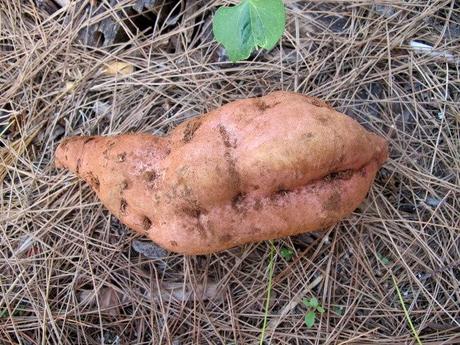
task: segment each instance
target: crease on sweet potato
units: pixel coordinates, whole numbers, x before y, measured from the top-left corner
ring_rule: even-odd
[[[288,189],[281,186],[275,191],[257,199],[254,209],[261,210],[261,201],[266,200],[276,201],[281,200],[292,193],[296,193],[307,188],[318,187],[322,184],[333,184],[342,181],[350,180],[354,175],[365,175],[366,167],[375,162],[375,160],[372,160],[356,169],[350,169],[334,171],[327,174],[317,179],[309,181],[308,183],[296,186]],[[238,192],[232,199],[230,202],[232,208],[239,212],[243,212],[245,208],[244,201],[251,197],[251,193]],[[340,193],[335,193],[336,195],[325,205],[325,209],[329,211],[333,210],[337,204],[340,197]],[[228,203],[225,205],[221,205],[217,207],[228,207]],[[336,188],[339,189],[340,185]]]

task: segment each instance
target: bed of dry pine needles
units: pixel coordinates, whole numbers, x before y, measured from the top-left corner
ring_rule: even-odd
[[[455,344],[460,343],[460,55],[460,8],[456,1],[286,1],[288,27],[279,45],[270,52],[259,51],[246,62],[234,64],[227,61],[224,50],[213,41],[210,18],[217,7],[231,2],[202,0],[180,2],[143,32],[132,31],[123,41],[102,48],[82,44],[77,33],[108,17],[115,21],[131,1],[123,1],[114,9],[104,1],[90,1],[103,9],[95,16],[74,2],[56,12],[48,10],[44,1],[1,0],[0,9],[0,344],[11,344]],[[271,261],[269,241],[206,256],[186,257],[162,251],[125,229],[99,202],[88,186],[67,172],[54,170],[52,156],[58,142],[66,135],[141,132],[163,134],[186,119],[239,98],[262,95],[276,89],[291,90],[322,98],[391,142],[391,158],[380,172],[365,202],[352,215],[327,231],[274,241],[275,254]],[[305,324],[303,298],[316,297],[326,310],[309,329]],[[270,262],[274,264],[270,301],[265,310]],[[109,72],[112,67],[124,67],[116,75]],[[265,313],[268,321],[262,338]],[[294,250],[291,258],[283,247]],[[408,310],[405,314],[398,292]]]

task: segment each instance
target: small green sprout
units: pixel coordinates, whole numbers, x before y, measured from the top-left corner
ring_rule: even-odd
[[[281,248],[280,253],[281,257],[282,257],[287,261],[293,260],[292,259],[295,253],[294,252],[291,248],[286,247],[282,247],[284,248]]]
[[[317,316],[317,313],[322,314],[326,311],[325,310],[316,297],[313,297],[309,299],[304,298],[303,300],[303,304],[307,307],[307,312],[304,318],[305,323],[307,327],[308,328],[312,328],[314,324]]]

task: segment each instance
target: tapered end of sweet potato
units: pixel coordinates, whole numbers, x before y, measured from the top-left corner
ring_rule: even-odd
[[[94,137],[86,136],[76,136],[67,138],[66,138],[61,142],[56,150],[55,155],[55,166],[58,168],[64,168],[78,174],[79,166],[84,149],[85,144],[86,144],[92,140],[94,140]]]

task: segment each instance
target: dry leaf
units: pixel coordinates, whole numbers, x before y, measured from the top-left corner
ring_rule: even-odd
[[[107,314],[114,315],[119,315],[119,310],[120,302],[122,299],[121,293],[110,287],[100,288],[97,294],[100,310],[106,310]],[[96,294],[96,290],[81,290],[77,297],[79,302],[85,304],[90,307],[97,306]]]
[[[97,116],[101,116],[102,117],[110,114],[111,108],[110,104],[107,103],[102,101],[96,100],[93,106],[93,110]]]
[[[167,264],[164,259],[168,256],[168,251],[158,246],[151,241],[145,242],[147,241],[133,240],[132,245],[133,249],[138,253],[141,254],[150,259],[156,260],[155,264],[160,271],[165,271],[167,268]]]
[[[160,297],[164,300],[168,300],[172,299],[176,301],[183,302],[201,300],[203,301],[208,300],[220,301],[223,300],[223,292],[219,290],[219,286],[217,282],[209,282],[206,284],[198,284],[193,288],[187,284],[185,287],[183,283],[166,282],[161,285],[161,293],[155,292],[154,298],[156,299]]]
[[[132,242],[132,246],[135,251],[151,259],[162,259],[168,256],[168,251],[158,246],[152,242],[151,241],[145,242],[147,241],[133,240]]]
[[[134,71],[134,67],[132,64],[124,62],[117,61],[113,61],[113,62],[108,63],[105,68],[104,73],[111,76],[120,75],[128,75],[133,73]]]
[[[189,285],[184,286],[184,283],[170,282],[161,283],[161,290],[148,291],[142,294],[140,290],[136,289],[137,293],[150,301],[152,298],[156,301],[160,300],[167,301],[172,300],[178,302],[200,301],[212,300],[216,302],[223,301],[223,293],[219,288],[218,282],[209,282],[206,284],[197,284],[194,289]],[[131,302],[131,294],[123,294],[123,292],[110,287],[104,287],[96,291],[93,289],[81,289],[77,295],[78,302],[86,309],[93,310],[98,307],[107,314],[114,316],[119,314],[121,304]],[[98,297],[96,300],[96,292]]]

